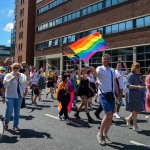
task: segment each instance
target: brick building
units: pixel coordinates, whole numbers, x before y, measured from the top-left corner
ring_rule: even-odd
[[[122,57],[122,60],[127,62],[128,67],[130,68],[133,62],[138,61],[141,65],[142,69],[141,71],[145,74],[147,68],[150,64],[150,4],[150,0],[87,0],[53,0],[55,1],[47,0],[38,0],[36,6],[36,24],[35,41],[34,60],[34,64],[38,67],[46,67],[46,64],[50,64],[51,67],[56,66],[58,70],[66,69],[66,64],[68,64],[70,68],[74,68],[74,63],[64,56],[62,54],[62,47],[66,52],[70,52],[68,45],[77,40],[92,33],[96,32],[100,32],[105,40],[109,47],[105,52],[101,52],[97,53],[89,60],[89,64],[96,67],[101,64],[102,53],[108,53],[112,56],[111,59],[111,66],[115,67],[118,57]]]
[[[15,39],[14,43],[15,51],[15,61],[18,62],[26,61],[29,65],[33,65],[34,61],[34,45],[35,27],[35,14],[36,0],[15,0],[15,6],[16,4],[15,11],[14,28]]]

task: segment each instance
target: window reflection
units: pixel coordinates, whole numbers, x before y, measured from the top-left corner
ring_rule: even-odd
[[[144,18],[138,18],[140,19],[136,19],[136,26],[137,28],[142,27],[144,27]]]
[[[126,30],[134,29],[133,28],[133,21],[131,20],[132,21],[127,21],[126,24]]]
[[[111,26],[107,26],[106,29],[105,33],[106,31],[106,34],[111,34]]]
[[[118,24],[114,24],[116,25],[112,25],[112,33],[114,33],[118,32]]]
[[[148,17],[145,17],[145,26],[149,26],[150,24],[150,16],[146,16]]]
[[[119,23],[119,32],[124,31],[125,31],[125,22],[121,23]]]
[[[111,0],[106,0],[105,3],[106,7],[110,7],[111,5]]]
[[[112,0],[112,5],[116,5],[118,2],[118,0]]]

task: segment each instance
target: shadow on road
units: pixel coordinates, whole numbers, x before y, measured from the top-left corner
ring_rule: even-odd
[[[34,118],[36,118],[31,115],[27,116],[21,115],[19,117],[20,119],[31,120]]]
[[[38,107],[33,107],[27,106],[26,109],[31,109],[31,113],[32,112],[36,110],[42,110],[42,108]]]
[[[47,100],[41,100],[41,102],[53,102],[55,101]]]
[[[137,145],[139,146],[135,145],[126,145],[121,143],[115,142],[114,142],[111,144],[108,145],[114,149],[119,150],[149,150],[150,148],[149,147],[141,146]]]
[[[13,135],[18,135],[19,138],[45,138],[46,137],[48,139],[53,139],[49,133],[36,131],[32,129],[23,129],[19,132],[21,133],[18,133],[12,130],[9,130],[7,131]],[[7,135],[8,140],[9,140],[10,136],[9,139],[8,136]],[[16,142],[18,141],[16,138]],[[13,140],[14,142],[15,140],[15,139]],[[5,138],[4,136],[4,138],[3,141]],[[11,143],[11,140],[10,141]]]
[[[144,134],[142,135],[149,136],[150,138],[150,130],[144,130],[141,132],[138,133],[140,134]]]
[[[88,122],[85,121],[81,119],[79,120],[80,119],[70,118],[71,119],[73,123],[69,124],[71,126],[81,128],[90,128],[93,127],[89,125]]]
[[[5,134],[0,142],[1,143],[16,143],[20,140],[18,140],[18,136],[12,136],[10,137],[6,135]]]

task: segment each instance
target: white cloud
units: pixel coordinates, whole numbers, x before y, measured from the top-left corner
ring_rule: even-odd
[[[4,27],[4,31],[9,32],[11,32],[11,29],[13,29],[14,25],[13,23],[9,23]]]
[[[13,16],[14,12],[13,8],[12,10],[11,8],[8,12],[7,16],[9,17]]]

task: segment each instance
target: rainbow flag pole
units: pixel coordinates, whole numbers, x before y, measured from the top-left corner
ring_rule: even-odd
[[[97,32],[95,33],[90,35],[80,39],[80,40],[77,41],[70,45],[69,46],[74,52],[77,55],[84,61],[87,61],[88,60],[97,52],[105,50],[105,49],[109,47],[107,45],[106,43],[99,32]]]

